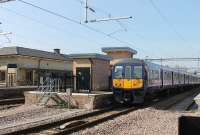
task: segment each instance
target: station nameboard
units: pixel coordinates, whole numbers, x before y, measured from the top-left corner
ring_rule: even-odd
[[[7,67],[10,68],[17,68],[17,64],[8,64]]]

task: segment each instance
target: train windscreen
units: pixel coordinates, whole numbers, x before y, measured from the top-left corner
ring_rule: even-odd
[[[141,79],[142,77],[142,70],[143,72],[142,68],[143,70],[142,66],[134,66],[133,77],[135,79]]]
[[[114,72],[114,78],[118,79],[123,78],[123,66],[116,66]]]
[[[132,78],[131,76],[132,72],[131,74],[132,70],[132,67],[130,66],[126,66],[125,69],[125,78],[127,79],[131,79]]]

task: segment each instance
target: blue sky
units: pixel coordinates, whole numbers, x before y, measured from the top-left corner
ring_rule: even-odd
[[[149,0],[100,0],[88,0],[90,5],[96,10],[96,14],[90,13],[89,18],[91,19],[107,17],[107,13],[111,13],[113,17],[124,16],[133,16],[133,20],[124,20],[120,21],[127,30],[128,31],[122,31],[122,27],[115,21],[87,24],[89,26],[102,31],[108,34],[117,31],[121,31],[111,35],[131,44],[124,44],[100,34],[96,33],[85,28],[80,25],[75,24],[44,12],[17,1],[6,3],[0,5],[0,22],[2,22],[0,29],[6,32],[12,32],[13,34],[9,36],[13,44],[26,47],[50,51],[54,48],[61,48],[63,53],[89,53],[94,52],[101,53],[101,47],[116,46],[129,46],[138,51],[137,57],[143,58],[147,56],[151,58],[170,57],[198,57],[200,52],[200,37],[199,39],[200,31],[200,15],[199,0],[152,0],[160,10],[164,18],[161,17],[158,11],[154,8]],[[79,21],[84,21],[84,6],[77,0],[57,0],[53,1],[47,0],[24,0],[34,4]],[[0,46],[9,46],[5,37],[0,36]]]

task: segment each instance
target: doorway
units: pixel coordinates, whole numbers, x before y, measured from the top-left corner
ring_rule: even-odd
[[[16,74],[14,73],[8,73],[8,86],[11,87],[16,86]]]
[[[76,86],[77,90],[90,90],[90,68],[76,68]]]

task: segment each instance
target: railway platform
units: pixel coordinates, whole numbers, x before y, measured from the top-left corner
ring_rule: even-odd
[[[0,99],[14,98],[19,97],[24,97],[24,92],[27,91],[33,91],[37,89],[37,86],[19,86],[15,87],[10,87],[0,88]]]
[[[71,109],[72,108],[81,109],[87,109],[91,110],[98,109],[109,106],[112,102],[113,98],[112,99],[113,94],[112,92],[98,91],[94,91],[91,93],[72,93],[70,96],[66,93],[61,93],[55,92],[57,93],[51,93],[52,95],[46,104],[48,106],[53,106],[58,105],[58,102],[59,100],[68,104],[70,104]],[[28,105],[36,104],[40,104],[42,98],[44,98],[44,93],[39,91],[27,91],[29,92],[24,92],[25,98],[25,104]]]

